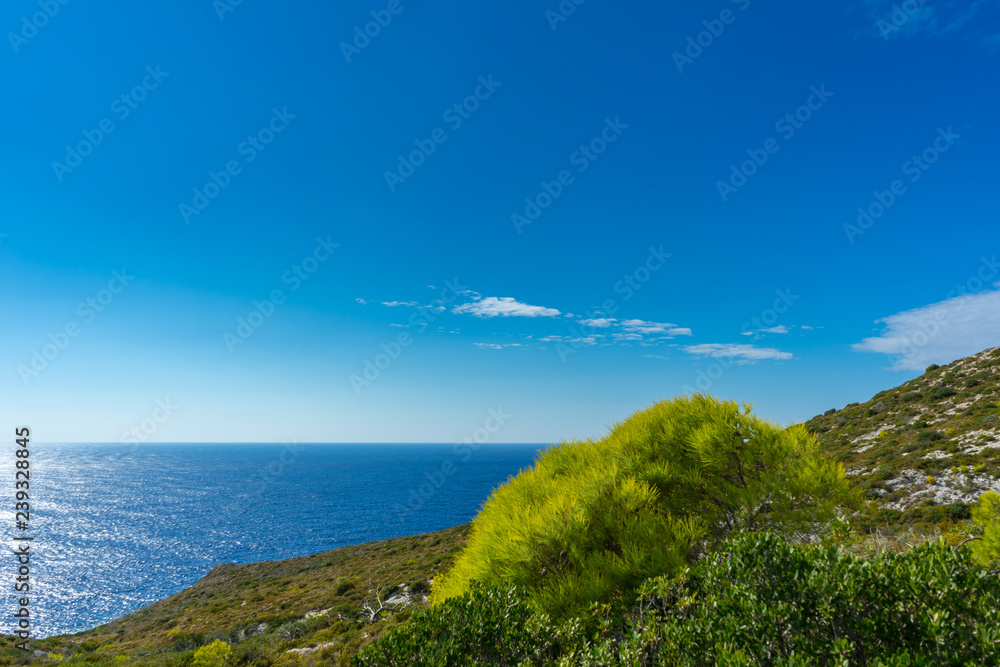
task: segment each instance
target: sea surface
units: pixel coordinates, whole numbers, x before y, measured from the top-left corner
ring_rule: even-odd
[[[16,596],[13,590],[18,565],[13,554],[16,536],[31,535],[30,609],[34,637],[80,631],[101,624],[189,587],[218,563],[245,563],[304,556],[349,545],[443,529],[470,521],[494,488],[533,462],[542,445],[423,445],[400,444],[352,445],[210,444],[31,444],[29,530],[15,528],[13,447],[0,465],[0,497],[5,498],[0,527],[9,552],[0,571],[1,632],[12,633]]]

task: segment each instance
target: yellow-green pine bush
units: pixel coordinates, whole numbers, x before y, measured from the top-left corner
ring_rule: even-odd
[[[856,503],[840,465],[819,455],[815,438],[799,425],[785,429],[751,415],[749,406],[696,395],[656,403],[616,426],[602,440],[564,443],[541,453],[533,468],[523,471],[495,491],[473,523],[469,541],[450,571],[436,578],[431,598],[436,603],[467,592],[472,582],[522,587],[540,608],[558,618],[581,614],[593,603],[632,602],[641,583],[649,577],[676,572],[736,530],[804,531],[832,517],[838,505]]]

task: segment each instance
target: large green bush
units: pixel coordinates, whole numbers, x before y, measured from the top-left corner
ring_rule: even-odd
[[[971,551],[928,542],[902,554],[887,554],[864,560],[831,547],[791,545],[774,535],[741,535],[694,569],[676,577],[654,579],[646,585],[639,606],[643,614],[620,639],[602,642],[573,664],[581,666],[642,665],[697,667],[716,665],[924,665],[947,666],[1000,664],[1000,580],[973,561]]]
[[[593,603],[631,604],[642,582],[652,576],[677,572],[736,530],[807,530],[833,516],[837,504],[854,501],[840,465],[819,455],[814,437],[799,425],[784,429],[751,415],[749,407],[697,395],[658,403],[617,425],[603,440],[566,443],[542,453],[533,468],[523,472],[495,491],[472,525],[469,541],[450,571],[436,579],[431,596],[435,604],[467,592],[473,581],[504,587],[512,585],[524,589],[539,608],[559,619],[579,615]]]

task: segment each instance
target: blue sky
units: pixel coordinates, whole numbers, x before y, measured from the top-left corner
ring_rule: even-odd
[[[0,218],[0,398],[5,422],[31,425],[40,441],[166,441],[543,442],[592,437],[652,401],[697,389],[753,403],[761,414],[785,424],[858,400],[917,375],[923,368],[1000,344],[997,90],[998,2],[763,3],[749,0],[686,3],[526,2],[433,3],[418,1],[268,2],[83,3],[16,0],[0,11],[7,44],[1,73],[8,92]]]

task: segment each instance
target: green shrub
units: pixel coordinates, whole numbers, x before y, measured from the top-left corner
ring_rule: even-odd
[[[933,387],[927,392],[928,396],[931,400],[938,400],[952,396],[956,394],[955,390],[947,386],[936,386],[938,387]]]
[[[465,595],[450,598],[438,606],[417,613],[404,625],[391,630],[376,642],[363,649],[352,661],[356,667],[462,667],[476,665],[497,665],[544,664],[559,652],[552,633],[547,630],[545,618],[539,619],[523,595],[516,590],[485,589],[474,585]]]
[[[580,666],[668,665],[675,667],[722,665],[879,665],[948,666],[997,664],[1000,659],[1000,580],[975,564],[967,550],[948,547],[941,542],[923,544],[906,553],[881,555],[866,561],[832,547],[791,545],[772,535],[745,535],[736,538],[715,556],[710,556],[696,568],[672,578],[658,578],[646,584],[639,608],[645,612],[622,633],[591,648],[586,657],[565,663]]]
[[[926,368],[925,372],[929,373],[941,368],[941,366],[936,364],[932,364]]]
[[[410,582],[408,585],[409,592],[414,596],[425,595],[430,592],[431,588],[429,582],[425,579],[418,579]]]
[[[233,649],[228,643],[218,639],[208,645],[203,646],[195,651],[192,666],[195,667],[224,667]]]
[[[963,503],[951,503],[946,508],[949,517],[954,521],[959,521],[971,519],[971,514],[970,507]]]
[[[535,465],[496,490],[472,524],[469,540],[450,571],[435,579],[432,595],[435,604],[467,592],[472,581],[503,587],[513,585],[524,589],[541,609],[560,619],[580,614],[594,602],[631,604],[641,583],[651,576],[676,572],[736,530],[802,530],[832,517],[838,503],[855,504],[857,495],[850,490],[841,466],[819,455],[815,438],[799,425],[784,429],[754,417],[748,407],[699,395],[657,403],[618,425],[601,441],[565,443],[541,453]]]
[[[930,442],[942,440],[945,436],[939,431],[931,429],[926,429],[917,433],[916,440],[919,442]]]

